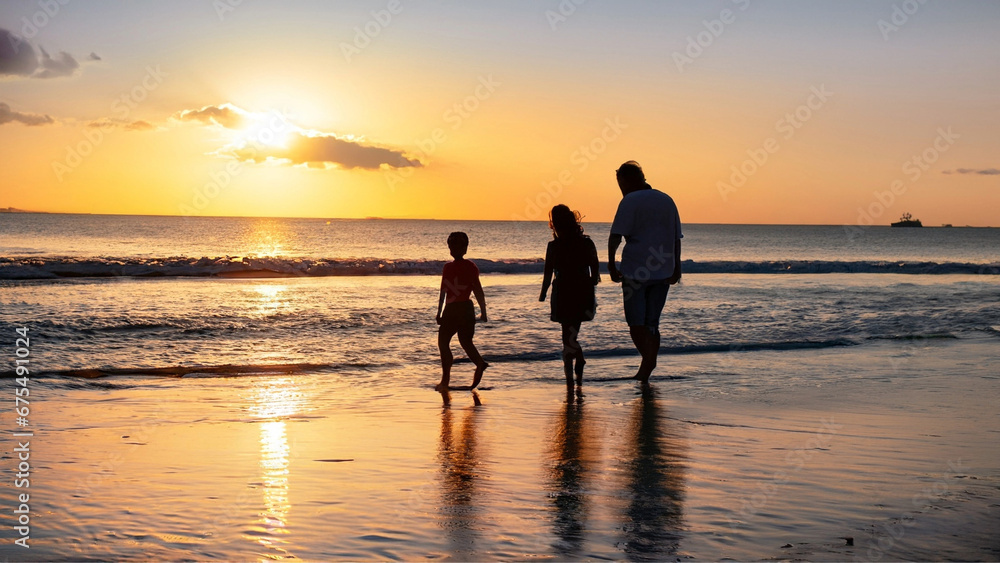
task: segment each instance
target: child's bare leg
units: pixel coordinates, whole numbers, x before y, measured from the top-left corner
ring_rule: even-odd
[[[585,363],[582,347],[579,343],[578,339],[581,323],[565,323],[562,325],[563,357],[564,365],[568,382],[573,378],[573,360],[576,360],[575,372],[577,384],[582,384],[583,367]]]
[[[471,388],[476,388],[481,381],[485,370],[488,366],[473,342],[473,334],[463,332],[459,334],[459,340],[460,344],[470,359],[476,366],[473,382]]]
[[[439,391],[446,391],[450,383],[450,374],[451,368],[454,362],[454,358],[450,348],[450,343],[453,333],[444,329],[440,329],[438,337],[438,344],[441,357],[442,371],[442,377],[441,382],[434,388]]]

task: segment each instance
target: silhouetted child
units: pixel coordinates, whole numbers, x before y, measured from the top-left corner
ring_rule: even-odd
[[[473,342],[476,322],[475,309],[469,295],[474,295],[481,311],[480,319],[483,323],[488,321],[484,292],[479,277],[479,270],[474,263],[464,258],[468,249],[469,239],[465,232],[454,232],[449,235],[447,241],[451,255],[455,260],[444,265],[436,319],[439,326],[438,341],[442,366],[442,379],[435,389],[439,391],[449,390],[451,368],[454,360],[450,347],[451,338],[457,333],[459,338],[459,343],[476,367],[471,388],[477,388],[488,365],[481,356]]]
[[[586,362],[578,338],[582,322],[594,320],[596,310],[595,286],[600,283],[599,264],[596,247],[592,240],[585,235],[580,224],[580,214],[571,210],[565,205],[560,204],[551,208],[549,225],[553,233],[553,239],[547,246],[542,288],[539,300],[544,302],[548,288],[552,285],[551,311],[550,320],[561,323],[562,333],[564,370],[568,389],[574,385],[573,376],[575,370],[577,385],[582,385],[583,368]]]

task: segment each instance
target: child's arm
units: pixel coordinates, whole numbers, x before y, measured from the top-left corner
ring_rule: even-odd
[[[480,318],[481,322],[488,322],[488,319],[484,292],[478,275],[477,274],[473,288],[473,292],[481,311]]]
[[[444,280],[442,278],[442,283],[439,295],[439,299],[436,311],[436,323],[440,325],[441,323],[442,307],[445,301],[446,295],[444,284]]]
[[[550,287],[553,274],[553,266],[551,260],[551,246],[547,247],[545,260],[543,280],[539,301],[545,301],[548,289]]]

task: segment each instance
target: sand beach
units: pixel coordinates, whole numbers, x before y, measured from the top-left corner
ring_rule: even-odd
[[[31,551],[4,549],[4,556],[24,560],[721,560],[995,560],[1000,552],[994,532],[1000,513],[996,342],[943,342],[822,350],[664,356],[662,374],[646,392],[627,379],[633,359],[593,359],[582,397],[566,396],[556,362],[509,363],[492,368],[482,391],[439,394],[429,389],[437,374],[431,365],[387,374],[358,372],[333,378],[314,372],[226,377],[190,373],[182,377],[49,378],[33,382],[38,429],[32,443]],[[3,502],[9,506],[13,489],[5,486]],[[519,372],[519,384],[504,383],[514,371]]]

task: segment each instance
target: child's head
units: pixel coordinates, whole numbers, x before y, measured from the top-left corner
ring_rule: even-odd
[[[549,215],[549,225],[552,230],[555,237],[561,237],[579,235],[583,233],[583,229],[579,223],[581,219],[580,213],[569,209],[566,205],[560,204],[553,207]]]
[[[454,258],[459,259],[463,257],[467,252],[469,243],[469,239],[466,233],[462,232],[452,232],[447,239],[447,243],[451,254]]]

